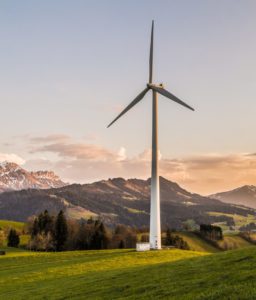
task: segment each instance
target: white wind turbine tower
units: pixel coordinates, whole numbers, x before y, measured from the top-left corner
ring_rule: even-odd
[[[161,249],[161,233],[160,210],[160,190],[159,186],[158,163],[158,100],[157,95],[158,93],[187,108],[194,111],[194,109],[166,90],[164,88],[162,84],[158,85],[152,83],[153,73],[153,48],[154,26],[154,21],[152,21],[151,38],[150,48],[149,67],[149,81],[147,84],[145,89],[123,110],[108,126],[109,127],[118,119],[139,102],[146,94],[150,90],[152,90],[152,158],[151,181],[151,192],[150,215],[150,249]]]

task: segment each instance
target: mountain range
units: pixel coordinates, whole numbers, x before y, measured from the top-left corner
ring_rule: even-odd
[[[66,185],[54,172],[48,171],[44,171],[30,172],[24,169],[15,163],[9,162],[2,162],[0,165],[0,192],[8,191],[13,190],[19,190],[32,188],[37,189],[44,189],[61,187]]]
[[[46,209],[55,214],[62,209],[68,217],[76,219],[95,217],[99,217],[106,223],[110,225],[119,223],[134,226],[144,226],[148,227],[149,223],[150,199],[150,179],[146,180],[117,178],[104,180],[89,184],[78,184],[66,185],[57,176],[50,172],[28,172],[14,164],[8,166],[4,165],[5,171],[4,170],[5,187],[9,181],[8,191],[0,193],[0,219],[5,219],[21,221],[25,221],[30,217],[38,214]],[[161,199],[161,220],[163,225],[178,229],[183,226],[183,222],[193,219],[197,224],[230,221],[231,217],[226,214],[235,214],[244,216],[255,213],[254,209],[234,205],[217,200],[191,193],[180,187],[178,184],[161,177],[160,179]],[[22,183],[17,183],[19,178]],[[22,186],[24,190],[16,190],[21,188]],[[51,188],[46,189],[47,186],[51,186]],[[18,175],[14,176],[15,171]]]
[[[18,165],[14,163],[5,162],[0,164],[0,219],[5,219],[21,221],[25,221],[30,217],[38,214],[46,209],[55,214],[62,209],[68,217],[76,219],[98,217],[110,225],[119,223],[134,226],[148,226],[149,222],[150,200],[150,180],[115,178],[96,182],[89,184],[73,184],[69,185],[63,182],[54,172],[48,171],[29,172]],[[160,177],[161,201],[161,218],[162,224],[173,228],[181,228],[184,222],[193,219],[197,224],[204,223],[225,222],[232,221],[232,214],[244,216],[255,215],[256,186],[247,186],[231,191],[217,194],[206,197],[186,191],[176,183]]]

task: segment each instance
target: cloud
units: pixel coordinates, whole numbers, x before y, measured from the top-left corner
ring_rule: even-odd
[[[123,147],[121,147],[118,152],[118,159],[119,161],[123,161],[127,158],[126,153],[126,149]]]
[[[109,159],[111,160],[116,158],[116,154],[100,146],[95,145],[91,144],[81,143],[54,143],[34,148],[31,152],[31,153],[42,152],[51,152],[56,154],[60,157],[77,159],[92,160],[99,160],[104,161]]]
[[[256,184],[256,157],[250,156],[247,154],[242,153],[240,154],[232,154],[226,155],[216,154],[200,155],[170,160],[165,158],[161,163],[161,168],[162,172],[166,177],[178,182],[187,188],[193,191],[205,194],[216,193],[214,192],[232,189],[247,184]]]
[[[146,178],[150,177],[151,161],[151,150],[147,149],[135,156],[131,157],[127,156],[126,150],[123,146],[118,151],[113,151],[98,145],[80,142],[76,142],[64,135],[59,137],[55,135],[42,138],[37,138],[37,141],[47,141],[47,143],[35,145],[31,152],[35,154],[49,153],[58,158],[54,160],[30,160],[26,164],[29,168],[44,167],[55,171],[68,182],[78,182],[82,183],[114,177],[135,178]],[[201,155],[196,155],[170,159],[162,156],[159,152],[160,164],[160,175],[178,183],[182,186],[190,191],[205,194],[209,194],[238,187],[247,184],[256,184],[256,155],[247,153],[227,154],[210,153]]]
[[[13,162],[19,165],[23,165],[25,162],[25,160],[19,156],[13,153],[0,153],[0,162],[8,161],[9,162]]]
[[[32,144],[43,143],[63,142],[67,141],[71,139],[70,136],[63,134],[53,134],[49,135],[41,137],[30,137],[29,139]]]

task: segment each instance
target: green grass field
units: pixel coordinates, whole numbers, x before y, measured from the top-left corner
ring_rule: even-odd
[[[11,229],[9,228],[15,229],[20,232],[21,231],[25,228],[25,223],[21,222],[18,222],[6,220],[0,220],[0,229],[5,230]]]
[[[0,299],[140,299],[199,299],[203,300],[207,299],[255,299],[256,291],[256,246],[242,249],[211,254],[202,252],[184,251],[175,249],[140,253],[130,250],[81,251],[57,253],[36,253],[19,250],[7,250],[7,255],[0,257]]]

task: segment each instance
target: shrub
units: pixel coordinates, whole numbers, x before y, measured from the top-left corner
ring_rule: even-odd
[[[185,240],[181,237],[172,233],[170,229],[167,229],[165,241],[165,245],[168,246],[173,246],[177,248],[185,250],[189,250],[189,246]]]
[[[39,233],[31,239],[28,245],[29,249],[39,251],[54,251],[55,249],[54,239],[53,238],[51,233],[49,231],[47,234],[43,233],[41,234]]]

